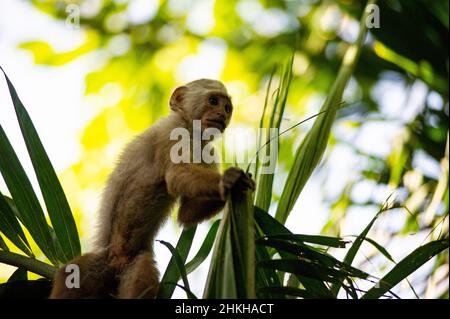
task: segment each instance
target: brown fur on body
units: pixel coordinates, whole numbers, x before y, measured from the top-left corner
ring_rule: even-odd
[[[80,288],[69,289],[65,285],[66,274],[65,267],[61,268],[55,277],[51,298],[100,298],[108,296],[116,296],[120,298],[154,298],[158,288],[158,273],[153,256],[153,242],[158,231],[169,215],[176,201],[180,199],[179,221],[182,225],[187,226],[200,222],[216,214],[223,206],[225,193],[239,184],[241,190],[254,187],[253,181],[239,169],[234,168],[227,170],[222,177],[215,165],[202,163],[172,163],[170,156],[170,149],[177,141],[170,141],[170,132],[176,128],[186,128],[192,132],[192,120],[200,119],[203,127],[215,127],[223,131],[230,121],[232,110],[226,89],[221,82],[210,80],[198,80],[176,89],[171,97],[170,106],[172,111],[169,116],[161,120],[141,134],[126,147],[117,166],[110,176],[104,192],[99,215],[99,232],[96,238],[95,251],[76,258],[69,263],[79,265],[81,274]]]

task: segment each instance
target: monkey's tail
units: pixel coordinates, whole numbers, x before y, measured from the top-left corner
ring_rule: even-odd
[[[54,277],[52,290],[49,299],[78,299],[93,298],[97,299],[104,298],[110,298],[114,296],[116,292],[118,284],[115,271],[107,265],[107,251],[88,253],[76,258],[59,269]]]

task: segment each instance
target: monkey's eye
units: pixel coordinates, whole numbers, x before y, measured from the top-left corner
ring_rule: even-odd
[[[217,106],[219,103],[219,101],[217,97],[215,96],[211,96],[210,98],[209,96],[209,101],[210,105]]]
[[[231,108],[230,104],[226,104],[225,107],[225,109],[226,113],[230,113],[231,112]]]

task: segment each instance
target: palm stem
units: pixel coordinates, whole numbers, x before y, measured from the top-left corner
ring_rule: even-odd
[[[57,268],[33,258],[28,257],[18,254],[7,251],[0,251],[0,263],[3,263],[18,267],[37,274],[47,278],[52,279],[57,269]]]

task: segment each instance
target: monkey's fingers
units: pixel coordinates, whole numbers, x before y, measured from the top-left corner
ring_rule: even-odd
[[[252,174],[250,173],[248,173],[246,177],[247,177],[246,180],[248,180],[250,184],[250,188],[253,190],[255,190],[256,186],[256,184],[254,180],[252,178]]]
[[[255,190],[255,182],[251,178],[251,176],[240,169],[235,167],[231,167],[225,171],[222,177],[221,182],[221,193],[220,195],[222,200],[225,200],[226,196],[229,191],[233,190],[242,193],[248,189]]]
[[[236,182],[242,175],[240,173],[236,172],[229,172],[223,176],[224,181],[231,182]]]
[[[231,190],[238,181],[240,179],[236,178],[238,179],[224,179],[222,180],[223,184],[223,188],[226,190]]]
[[[248,174],[244,174],[240,179],[246,188],[253,190],[255,190],[255,186],[256,186],[254,181],[253,180]]]
[[[254,188],[255,186],[253,181],[245,178],[240,178],[238,182],[234,185],[233,190],[240,193],[243,193],[249,189],[254,190]]]
[[[235,183],[240,179],[242,175],[239,171],[235,170],[227,170],[224,174],[222,178],[224,185],[227,188],[232,188]]]
[[[245,189],[249,189],[253,191],[255,190],[255,184],[252,180],[246,179],[241,179],[242,182]]]
[[[224,173],[224,176],[240,176],[244,173],[245,174],[241,169],[234,167],[230,167],[232,168],[228,168]]]
[[[223,176],[220,182],[219,187],[219,193],[221,200],[226,201],[227,196],[230,191],[235,188],[237,184],[239,181],[239,176],[233,176],[227,175],[229,176]]]
[[[220,181],[219,186],[219,194],[220,198],[222,201],[226,201],[226,199],[229,189],[225,184],[223,177]]]

